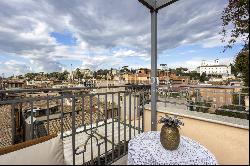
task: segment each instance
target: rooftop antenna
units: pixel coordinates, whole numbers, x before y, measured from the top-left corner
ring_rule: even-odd
[[[157,14],[159,10],[170,5],[179,0],[137,0],[149,9],[151,13],[151,129],[152,131],[156,131],[157,129],[157,109],[156,105],[157,99],[157,93],[156,89],[157,85]]]
[[[72,64],[71,65],[71,79],[72,83],[74,79],[73,75]]]

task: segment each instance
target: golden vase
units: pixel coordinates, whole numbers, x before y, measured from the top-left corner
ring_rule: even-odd
[[[160,141],[163,147],[168,150],[176,150],[178,148],[180,141],[180,136],[178,128],[176,127],[169,126],[163,125],[161,129],[160,137]]]

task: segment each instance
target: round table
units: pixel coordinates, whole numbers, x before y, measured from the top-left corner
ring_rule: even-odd
[[[180,143],[178,149],[173,151],[165,150],[160,142],[160,132],[154,131],[146,132],[138,135],[129,141],[128,150],[128,164],[131,165],[217,165],[217,162],[213,154],[211,153],[204,147],[197,142],[187,137],[181,136]]]

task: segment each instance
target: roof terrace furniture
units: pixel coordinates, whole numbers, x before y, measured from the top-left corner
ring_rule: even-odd
[[[28,141],[14,145],[4,148],[0,149],[0,165],[53,165],[65,165],[63,148],[63,144],[62,141],[59,136],[55,137],[55,135],[51,135]]]
[[[134,139],[130,140],[128,150],[128,164],[131,165],[217,165],[217,162],[213,154],[212,154],[204,147],[197,142],[187,137],[181,136],[180,144],[177,150],[169,151],[171,150],[165,150],[161,144],[160,139],[160,132],[147,132],[136,136]]]

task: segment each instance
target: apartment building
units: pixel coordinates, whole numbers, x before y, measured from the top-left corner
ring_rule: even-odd
[[[13,89],[24,88],[26,84],[25,81],[21,80],[20,80],[14,79],[16,80],[3,80],[3,88],[8,89]]]
[[[215,59],[217,60],[214,60],[214,62],[209,62],[205,60],[202,61],[201,66],[200,65],[197,69],[201,76],[203,74],[201,73],[206,73],[208,75],[231,75],[231,66],[228,66],[224,64],[220,64],[219,59]]]
[[[240,91],[239,87],[231,86],[222,86],[204,85],[196,85],[194,86],[189,86],[189,87],[191,91],[191,96],[193,96],[201,101],[208,101],[212,102],[212,107],[215,109],[224,105],[232,105],[233,103],[233,94]]]

